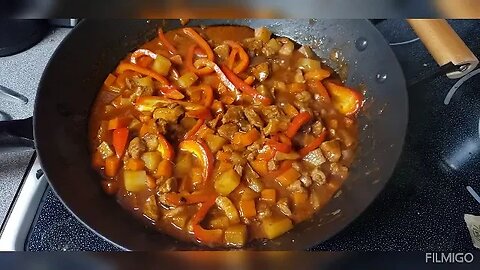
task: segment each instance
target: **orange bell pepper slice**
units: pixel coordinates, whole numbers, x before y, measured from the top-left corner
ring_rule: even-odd
[[[227,60],[227,64],[226,64],[229,69],[233,69],[233,64],[234,66],[236,56],[238,53],[238,49],[234,48],[231,51],[229,56]]]
[[[313,81],[309,81],[308,84],[309,88],[315,93],[319,94],[325,102],[330,103],[331,101],[330,95],[329,94],[327,90],[321,81],[315,80]]]
[[[127,142],[128,138],[129,132],[128,128],[120,128],[113,131],[112,141],[117,157],[121,158],[124,155]]]
[[[278,142],[280,141],[273,139],[271,139],[266,142],[267,146],[268,145],[272,148],[280,152],[287,153],[291,152],[292,148],[290,143],[290,145],[286,143]]]
[[[141,57],[146,56],[152,59],[156,59],[157,58],[157,54],[147,49],[137,49],[137,50],[133,52],[130,58],[130,62],[134,64],[137,64],[137,59]],[[143,67],[145,67],[144,65]]]
[[[199,47],[203,49],[207,55],[207,58],[212,61],[214,60],[214,55],[213,51],[210,47],[208,43],[193,29],[191,28],[186,27],[188,28],[183,28],[183,32],[197,43]]]
[[[176,52],[176,50],[174,46],[169,42],[164,34],[163,29],[161,28],[159,28],[157,32],[158,32],[158,37],[163,46],[165,46],[169,52],[170,51],[173,54],[177,53]]]
[[[159,143],[158,149],[162,156],[162,158],[167,160],[172,161],[175,155],[174,149],[173,147],[167,140],[163,135],[159,134],[157,135]]]
[[[237,88],[244,93],[251,96],[255,99],[262,103],[264,105],[268,105],[272,104],[272,100],[271,99],[264,96],[259,93],[251,86],[246,83],[240,78],[232,71],[226,66],[222,64],[221,69],[221,70],[225,75],[230,82]]]
[[[240,62],[234,68],[232,63],[233,72],[236,74],[240,73],[244,71],[248,68],[249,63],[249,56],[241,45],[235,41],[227,40],[227,41],[223,42],[231,47],[232,47],[232,53],[235,49],[240,58]],[[236,54],[235,56],[234,54],[232,62],[233,61],[234,62]]]
[[[269,180],[273,180],[274,179],[288,170],[292,167],[293,161],[291,160],[286,160],[282,162],[277,170],[272,171],[268,174],[264,177]]]
[[[253,128],[252,129],[244,133],[239,132],[234,135],[233,138],[232,142],[234,145],[238,145],[243,147],[251,145],[253,143],[260,138],[261,134],[260,133],[257,129]]]
[[[327,81],[325,84],[332,100],[333,107],[342,114],[347,116],[356,114],[362,106],[363,100],[363,95],[359,92],[345,86],[339,85],[333,82]]]
[[[348,116],[356,114],[359,110],[362,105],[363,101],[363,95],[359,92],[352,89],[335,83],[330,81],[326,81],[325,85],[331,97],[332,103],[335,109],[344,115]]]
[[[202,140],[195,141],[191,140],[185,140],[180,143],[179,147],[181,151],[185,151],[190,153],[199,159],[202,165],[203,169],[203,174],[202,172],[204,186],[209,185],[212,177],[214,166],[214,158],[213,154],[206,143]]]
[[[310,113],[306,112],[302,112],[300,113],[294,117],[290,125],[287,129],[286,132],[286,136],[290,138],[293,138],[301,127],[303,125],[309,121],[312,117]]]
[[[198,131],[203,124],[204,124],[205,120],[203,119],[198,119],[195,125],[185,134],[184,139],[186,140],[190,140],[194,139],[195,136]]]
[[[320,135],[320,136],[314,139],[314,140],[304,147],[300,149],[298,153],[299,153],[302,158],[312,151],[318,148],[325,140],[327,135],[327,131],[325,129]]]

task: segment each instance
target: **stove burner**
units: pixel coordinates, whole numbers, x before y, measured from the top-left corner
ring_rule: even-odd
[[[470,186],[468,186],[466,187],[468,191],[479,204],[480,202],[480,195]]]
[[[389,43],[390,46],[397,46],[409,44],[420,40],[419,39],[418,37],[410,40],[399,42],[397,42]]]
[[[465,76],[459,79],[449,91],[446,96],[444,100],[444,104],[447,105],[449,104],[452,97],[455,93],[463,84],[464,83],[471,78],[480,73],[480,69],[476,69]]]

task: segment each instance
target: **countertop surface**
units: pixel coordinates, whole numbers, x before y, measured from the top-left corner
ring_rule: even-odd
[[[71,29],[67,28],[56,28],[51,30],[47,36],[40,42],[33,47],[25,51],[15,55],[4,57],[0,57],[0,85],[4,86],[28,98],[28,102],[26,104],[10,98],[0,93],[0,121],[11,119],[20,119],[27,118],[33,115],[35,96],[40,79],[44,69],[55,49]],[[26,150],[14,152],[2,152],[0,148],[0,224],[2,224],[18,189],[34,152],[33,150]]]

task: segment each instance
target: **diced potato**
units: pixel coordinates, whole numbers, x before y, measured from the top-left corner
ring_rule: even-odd
[[[147,76],[145,77],[139,78],[135,78],[134,81],[138,86],[146,87],[154,89],[153,88],[153,81],[151,77]]]
[[[316,80],[320,81],[329,77],[330,76],[330,72],[328,70],[322,69],[313,69],[315,70],[311,70],[305,73],[305,76],[304,76],[306,80]]]
[[[282,187],[286,187],[293,183],[295,181],[301,176],[299,172],[295,169],[293,168],[289,168],[289,169],[276,178],[277,183],[279,183]]]
[[[195,83],[198,79],[198,77],[195,73],[189,72],[183,75],[178,79],[178,83],[179,87],[184,89],[189,87]]]
[[[142,155],[141,159],[144,161],[145,165],[148,169],[152,171],[156,170],[162,158],[161,153],[156,151],[151,151],[153,152],[147,152]]]
[[[155,195],[151,195],[146,201],[144,207],[143,215],[150,219],[154,221],[157,221],[158,217],[158,207],[156,202]]]
[[[225,196],[231,193],[240,183],[240,177],[237,172],[233,169],[229,169],[221,174],[215,181],[214,186],[216,191],[220,194]]]
[[[144,170],[138,171],[125,170],[124,173],[124,181],[125,189],[128,191],[132,192],[136,192],[141,191],[147,188],[147,184],[146,184],[148,180],[146,172]]]
[[[172,223],[178,228],[183,229],[186,225],[188,220],[188,216],[186,212],[183,212],[179,214],[172,217]]]
[[[194,188],[200,186],[203,182],[203,169],[199,167],[193,167],[192,169],[191,167],[191,172],[192,176],[191,177],[191,181],[192,185]]]
[[[316,56],[312,49],[308,46],[306,45],[301,46],[298,50],[298,52],[299,52],[305,56],[307,58],[314,58]]]
[[[307,202],[308,198],[308,193],[306,192],[295,192],[292,194],[292,198],[294,206],[297,207],[304,205]]]
[[[97,148],[98,151],[101,155],[102,159],[105,159],[109,157],[114,155],[114,153],[112,149],[110,147],[107,142],[103,141]]]
[[[272,38],[273,39],[270,39],[266,45],[266,47],[270,50],[275,54],[276,53],[281,49],[281,45],[276,39]]]
[[[206,142],[213,154],[219,151],[227,142],[228,141],[224,138],[220,136],[211,134],[207,134],[209,135],[206,135]]]
[[[286,41],[282,46],[279,51],[279,54],[282,55],[290,56],[293,52],[294,48],[294,44],[290,41]]]
[[[239,224],[237,225],[231,226],[226,229],[224,235],[225,243],[230,246],[238,247],[242,247],[246,243],[247,239],[247,229],[246,225],[243,225]]]
[[[142,124],[139,120],[134,118],[130,123],[128,127],[129,130],[136,130],[138,131],[140,129]]]
[[[178,175],[188,175],[191,170],[193,166],[193,156],[190,154],[182,154],[184,155],[179,155],[175,164],[175,173]]]
[[[273,239],[285,233],[291,229],[293,228],[293,226],[292,222],[289,218],[285,217],[280,218],[270,217],[266,217],[262,222],[262,227],[264,231],[264,232],[268,239]]]
[[[228,217],[224,216],[217,216],[211,219],[210,220],[208,224],[210,228],[215,229],[224,229],[228,227],[229,225],[229,221]]]
[[[266,202],[270,204],[275,204],[276,202],[276,190],[274,189],[263,189],[261,193],[261,200]]]
[[[184,109],[180,106],[175,106],[174,108],[170,108],[164,107],[155,109],[153,116],[154,119],[163,119],[167,121],[167,122],[171,122],[176,123],[179,117],[183,114],[184,114]]]
[[[268,28],[264,27],[259,27],[261,28],[256,28],[254,31],[254,35],[256,39],[260,40],[266,43],[269,41],[272,33],[271,32]]]
[[[216,199],[216,203],[219,208],[224,211],[225,215],[227,216],[229,220],[232,224],[236,224],[240,222],[240,220],[237,209],[229,198],[222,196],[218,196]]]
[[[163,56],[158,54],[152,65],[152,69],[163,76],[167,76],[172,65],[170,60]]]
[[[241,216],[246,218],[250,218],[256,216],[256,214],[255,201],[252,199],[248,200],[241,200],[239,203],[239,211]]]
[[[303,69],[304,70],[308,72],[308,71],[317,69],[321,69],[321,64],[319,60],[315,60],[307,58],[299,58],[297,62],[297,68]]]

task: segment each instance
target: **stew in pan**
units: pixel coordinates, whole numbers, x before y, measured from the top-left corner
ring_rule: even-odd
[[[344,85],[333,70],[325,65],[308,46],[299,46],[286,37],[274,37],[266,27],[256,29],[240,26],[213,26],[204,28],[180,28],[165,33],[160,29],[157,37],[126,57],[106,79],[100,90],[91,114],[90,134],[93,165],[103,177],[102,186],[107,194],[114,195],[123,207],[160,230],[181,239],[211,246],[243,247],[252,239],[272,239],[292,229],[294,225],[309,218],[331,198],[348,175],[358,142],[356,115],[364,100],[360,93]]]

